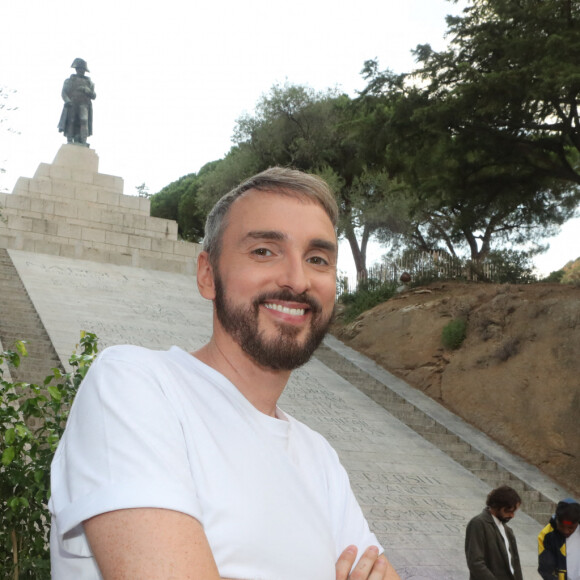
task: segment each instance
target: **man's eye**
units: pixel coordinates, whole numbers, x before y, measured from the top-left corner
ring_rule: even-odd
[[[254,250],[253,249],[252,254],[260,256],[268,256],[272,255],[272,253],[269,249],[263,248],[258,248]]]
[[[310,258],[309,257],[308,261],[313,264],[318,265],[327,265],[329,264],[327,260],[319,256],[314,256]]]

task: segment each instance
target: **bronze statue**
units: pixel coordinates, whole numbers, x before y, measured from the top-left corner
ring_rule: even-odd
[[[93,84],[89,77],[85,76],[85,72],[89,72],[86,61],[76,57],[71,66],[77,72],[64,81],[62,92],[62,97],[64,101],[64,106],[58,126],[59,132],[64,132],[68,143],[82,145],[88,147],[87,139],[92,133],[92,100],[96,98]]]

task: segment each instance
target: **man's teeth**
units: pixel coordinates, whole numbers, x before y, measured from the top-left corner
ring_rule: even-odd
[[[305,314],[305,309],[290,308],[277,304],[264,303],[264,306],[269,309],[275,310],[283,313],[295,316],[300,316]]]

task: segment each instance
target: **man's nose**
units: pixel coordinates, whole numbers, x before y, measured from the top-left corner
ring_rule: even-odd
[[[307,264],[303,261],[302,257],[292,256],[288,256],[280,265],[280,269],[277,282],[280,287],[284,287],[292,289],[297,294],[301,294],[310,289],[311,283],[307,268]]]

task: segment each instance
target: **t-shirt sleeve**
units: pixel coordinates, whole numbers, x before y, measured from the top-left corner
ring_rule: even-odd
[[[113,510],[144,507],[162,508],[183,512],[199,519],[200,508],[189,466],[188,457],[178,413],[164,392],[160,375],[164,370],[151,362],[152,353],[135,347],[114,347],[103,352],[93,364],[80,388],[72,408],[65,433],[53,461],[51,472],[51,512],[61,548],[73,554],[85,555],[89,549],[81,523],[90,517]]]

